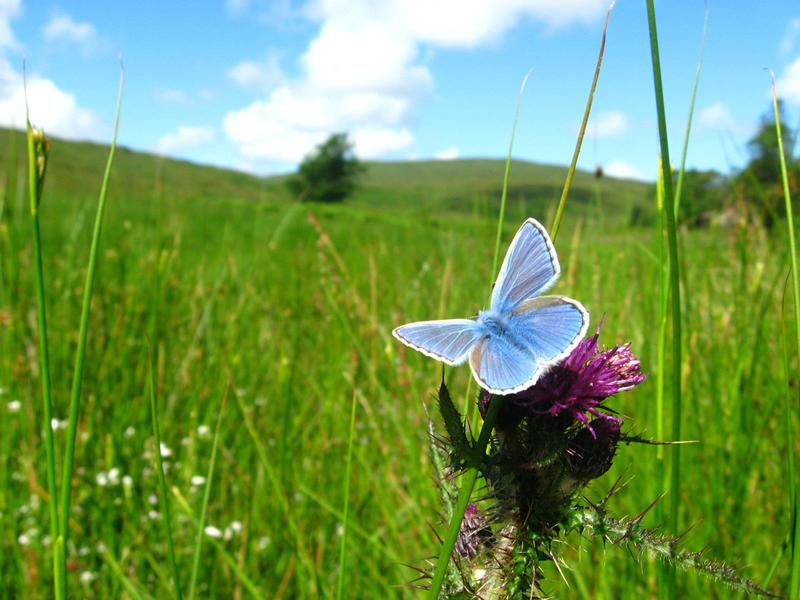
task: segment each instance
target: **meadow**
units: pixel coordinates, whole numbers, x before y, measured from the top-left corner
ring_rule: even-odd
[[[156,470],[148,388],[148,346],[158,356],[154,375],[177,562],[185,588],[190,577],[205,492],[209,491],[197,591],[200,597],[314,598],[336,595],[351,404],[355,402],[355,429],[344,581],[347,598],[416,597],[410,564],[420,566],[437,553],[443,525],[429,452],[428,419],[441,373],[439,365],[395,343],[392,327],[411,320],[473,315],[483,306],[491,264],[503,163],[492,161],[371,165],[353,202],[337,205],[291,204],[279,182],[121,151],[112,178],[90,324],[67,556],[70,597],[174,598]],[[692,527],[683,544],[740,567],[745,575],[779,593],[787,591],[790,568],[784,546],[790,526],[786,492],[787,419],[797,428],[796,415],[786,415],[787,374],[782,344],[792,328],[790,292],[783,300],[789,248],[782,227],[767,231],[751,217],[725,228],[680,230],[683,301],[683,439],[698,441],[682,448],[679,500],[681,529]],[[0,597],[49,598],[52,581],[31,242],[22,134],[4,131],[0,267]],[[650,380],[610,404],[628,418],[626,429],[652,439],[660,429],[657,410],[660,250],[653,186],[580,175],[556,245],[564,271],[556,292],[580,299],[592,314],[592,331],[604,314],[602,344],[630,341]],[[41,208],[56,442],[61,453],[91,227],[106,148],[54,140]],[[558,598],[655,598],[657,566],[653,560],[573,536],[564,547],[566,584],[554,570],[544,586]],[[589,487],[589,497],[599,500],[619,477],[631,480],[608,507],[614,514],[636,514],[663,492],[663,446],[622,445],[612,471]],[[565,169],[514,163],[503,245],[527,216],[551,223]],[[729,598],[730,589],[692,573],[678,573],[678,597]],[[445,374],[452,391],[463,396],[469,369],[457,368]],[[645,518],[649,526],[667,522],[658,509]],[[213,473],[208,470],[215,438],[217,447]]]

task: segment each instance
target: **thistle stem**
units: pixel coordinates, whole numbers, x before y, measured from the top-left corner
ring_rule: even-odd
[[[479,472],[476,467],[470,467],[462,479],[462,484],[459,490],[458,499],[443,542],[440,555],[437,560],[433,577],[429,591],[429,598],[438,599],[445,576],[461,525],[466,508],[470,500]],[[503,400],[502,396],[492,396],[477,444],[476,452],[480,455],[485,454],[496,419]]]

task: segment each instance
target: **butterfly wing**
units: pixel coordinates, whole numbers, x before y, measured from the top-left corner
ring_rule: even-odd
[[[529,218],[523,224],[512,241],[501,267],[492,293],[491,308],[498,313],[511,312],[525,300],[541,294],[554,285],[560,275],[560,267],[554,246],[543,226],[536,220]]]
[[[498,335],[489,335],[480,340],[471,352],[469,358],[469,363],[473,376],[483,388],[493,394],[501,395],[512,394],[527,388],[539,375],[540,367],[534,355],[525,348],[513,343],[506,336]]]
[[[483,328],[476,321],[467,319],[452,319],[415,322],[398,327],[393,332],[394,337],[406,345],[428,356],[451,366],[461,364],[467,360],[470,351],[483,334]]]
[[[550,367],[570,354],[585,335],[589,324],[589,314],[578,301],[559,296],[547,296],[525,300],[508,317],[506,327],[502,332],[484,336],[475,346],[470,355],[470,365],[473,375],[480,385],[492,394],[503,395],[517,393],[533,385]]]
[[[568,356],[585,336],[589,325],[589,315],[585,308],[577,301],[563,296],[554,295],[528,299],[519,305],[509,317],[509,329],[537,358],[546,368]]]

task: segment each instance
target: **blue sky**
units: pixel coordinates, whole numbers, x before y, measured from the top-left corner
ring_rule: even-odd
[[[127,72],[119,143],[137,149],[260,173],[286,172],[331,131],[349,131],[362,158],[391,160],[505,156],[517,90],[526,71],[533,69],[523,102],[515,152],[517,158],[565,165],[570,159],[598,51],[607,0],[442,0],[436,4],[419,0],[321,0],[299,1],[221,0],[214,2],[129,2],[0,0],[0,125],[22,123],[21,67],[26,59],[32,120],[56,136],[107,141],[110,136],[117,84],[117,59],[122,56]],[[791,125],[800,118],[800,4],[794,0],[709,0],[709,28],[688,165],[729,171],[746,161],[746,143],[770,104],[768,67],[775,71]],[[611,174],[654,178],[658,148],[644,0],[618,0],[611,17],[605,59],[580,165],[591,169],[599,163]],[[704,5],[701,0],[663,0],[656,2],[673,161],[679,156],[702,33]]]

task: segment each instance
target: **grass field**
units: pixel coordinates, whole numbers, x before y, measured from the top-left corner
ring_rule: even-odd
[[[73,597],[173,597],[156,475],[147,391],[148,339],[158,352],[156,383],[178,562],[184,586],[189,582],[204,489],[211,486],[198,589],[200,597],[333,597],[338,577],[344,479],[351,401],[356,400],[356,428],[345,581],[347,598],[413,597],[416,591],[403,585],[417,575],[402,563],[422,565],[440,546],[430,527],[443,530],[428,452],[427,413],[439,381],[439,365],[396,344],[390,329],[409,320],[474,315],[487,295],[502,164],[490,161],[372,165],[354,202],[339,206],[292,204],[278,182],[125,152],[120,155],[112,182],[92,312],[78,444],[68,562]],[[700,442],[682,448],[680,527],[694,527],[684,544],[744,568],[743,573],[764,584],[773,561],[778,561],[769,588],[780,593],[788,588],[788,555],[781,552],[790,524],[785,487],[786,423],[784,404],[787,377],[781,344],[793,325],[782,300],[789,259],[783,232],[744,223],[725,229],[681,231],[684,316],[683,438]],[[0,597],[47,598],[52,586],[32,260],[23,171],[15,172],[9,159],[25,146],[6,133],[4,216],[0,239]],[[630,418],[627,429],[655,438],[660,239],[655,222],[655,195],[647,185],[579,176],[557,244],[564,273],[556,291],[583,301],[596,325],[605,314],[602,343],[631,342],[651,379],[611,405]],[[56,141],[41,210],[55,416],[65,420],[85,268],[105,149]],[[566,548],[568,588],[554,571],[545,587],[558,598],[655,598],[656,563],[574,537]],[[618,476],[633,479],[612,501],[611,512],[636,515],[664,490],[660,464],[663,446],[622,446],[612,472],[590,486],[590,497],[600,498]],[[549,224],[565,170],[515,163],[504,246],[527,215]],[[679,597],[728,598],[733,592],[694,574],[679,574]],[[463,367],[446,373],[454,394],[463,394],[469,371]],[[217,415],[221,415],[214,478],[208,472]],[[57,448],[63,448],[64,430],[56,426]],[[660,524],[654,511],[645,523]]]

